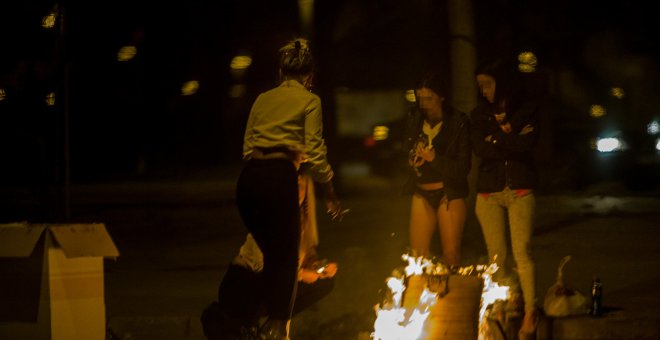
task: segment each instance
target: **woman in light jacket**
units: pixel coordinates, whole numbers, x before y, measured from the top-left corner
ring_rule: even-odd
[[[334,220],[341,220],[341,205],[335,194],[332,183],[333,171],[327,159],[327,151],[322,134],[321,99],[310,91],[314,72],[314,64],[308,42],[304,39],[296,39],[280,49],[279,71],[282,80],[279,86],[259,95],[251,109],[244,136],[243,155],[247,162],[240,174],[237,184],[236,199],[241,217],[263,254],[263,274],[265,285],[266,307],[270,319],[259,330],[262,339],[288,339],[289,327],[295,295],[299,267],[299,254],[301,229],[298,198],[298,172],[303,164],[315,182],[320,183],[323,189],[328,212]]]

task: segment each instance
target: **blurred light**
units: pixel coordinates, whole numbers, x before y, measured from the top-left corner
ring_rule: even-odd
[[[373,137],[374,136],[366,136],[363,141],[363,145],[368,148],[375,146],[376,142]]]
[[[236,55],[232,60],[230,64],[230,68],[234,70],[242,70],[246,69],[250,66],[252,62],[252,58],[250,56],[246,55]]]
[[[117,60],[121,62],[126,61],[128,61],[134,58],[137,53],[137,48],[134,46],[128,45],[130,46],[125,46],[121,48],[120,49],[117,55]]]
[[[44,28],[49,29],[54,27],[56,22],[56,11],[55,9],[42,18],[42,21],[41,26]]]
[[[622,88],[618,87],[614,87],[610,90],[610,94],[614,97],[618,99],[622,99],[625,95],[625,91]]]
[[[416,101],[415,91],[413,90],[407,90],[405,93],[405,97],[406,101],[410,102],[411,103],[415,103]]]
[[[660,138],[659,138],[657,139],[656,140],[656,146],[655,144],[656,151],[660,151]]]
[[[647,126],[647,130],[648,134],[653,135],[660,133],[660,123],[657,121],[651,121]]]
[[[533,52],[529,51],[524,51],[519,54],[518,57],[519,64],[518,68],[520,72],[527,73],[531,73],[536,71],[537,62],[538,62],[537,58]]]
[[[595,118],[599,118],[604,116],[606,115],[606,111],[604,107],[600,105],[592,105],[590,108],[590,116]]]
[[[609,138],[599,138],[596,143],[596,149],[600,152],[611,152],[620,150],[624,147],[620,139],[612,137]]]
[[[386,126],[381,126],[383,125],[379,126],[375,126],[373,130],[373,138],[375,141],[379,141],[386,140],[389,136],[389,128]]]
[[[527,64],[519,64],[518,67],[519,71],[523,73],[532,73],[536,71],[535,67],[531,65]]]
[[[191,80],[184,83],[181,88],[181,93],[183,96],[187,96],[195,94],[199,88],[199,82],[195,80]]]
[[[53,92],[49,93],[48,93],[45,99],[45,101],[48,106],[54,106],[55,104],[55,93]]]
[[[0,88],[0,101],[4,100],[6,97],[6,93],[4,89]]]
[[[518,59],[520,63],[528,64],[534,66],[538,65],[537,64],[537,58],[533,52],[529,51],[524,51],[519,54]]]
[[[246,86],[242,84],[237,84],[235,85],[234,85],[230,88],[229,95],[232,98],[239,98],[246,94]]]

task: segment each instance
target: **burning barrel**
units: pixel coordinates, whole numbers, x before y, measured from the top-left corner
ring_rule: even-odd
[[[478,340],[479,328],[479,315],[481,299],[483,288],[483,280],[480,276],[468,275],[453,275],[440,276],[416,275],[408,277],[405,293],[403,299],[403,307],[408,309],[417,307],[422,299],[425,289],[430,290],[438,295],[435,300],[430,306],[429,313],[423,328],[421,340]]]

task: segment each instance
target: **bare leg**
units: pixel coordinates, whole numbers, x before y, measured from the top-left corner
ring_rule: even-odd
[[[451,201],[443,202],[439,207],[437,213],[440,224],[439,226],[442,246],[443,260],[447,265],[460,265],[461,246],[464,226],[466,218],[466,205],[464,199],[455,199]]]
[[[430,252],[430,246],[431,238],[435,230],[435,226],[437,222],[436,216],[434,210],[427,201],[418,194],[413,194],[411,204],[410,220],[409,229],[410,244],[415,256],[421,256],[428,257]]]

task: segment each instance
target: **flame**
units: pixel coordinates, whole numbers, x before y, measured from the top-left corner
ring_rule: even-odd
[[[375,332],[370,336],[375,339],[386,340],[400,340],[421,339],[425,322],[430,312],[430,308],[436,302],[436,294],[430,291],[426,288],[422,291],[418,305],[411,309],[402,307],[402,297],[406,287],[403,279],[391,277],[387,280],[387,284],[392,293],[392,303],[382,308],[377,305],[375,307],[377,318],[375,322]]]
[[[483,289],[481,299],[481,305],[479,315],[479,333],[478,340],[484,340],[491,339],[489,328],[487,321],[489,307],[500,301],[505,301],[509,299],[509,287],[505,286],[501,286],[492,280],[492,275],[496,272],[498,268],[496,264],[492,263],[484,272],[481,276],[484,281]]]
[[[371,335],[372,339],[387,340],[400,340],[421,339],[425,322],[430,312],[430,307],[436,302],[436,294],[430,291],[425,287],[420,296],[418,304],[413,308],[409,308],[403,307],[403,294],[406,289],[405,279],[415,276],[421,276],[429,268],[433,265],[431,260],[421,257],[415,257],[405,254],[401,258],[408,263],[404,270],[406,275],[403,277],[390,277],[386,280],[387,286],[390,290],[391,296],[390,301],[385,302],[382,306],[376,305],[375,308],[377,316],[374,326],[375,331]]]
[[[437,300],[438,294],[429,290],[426,285],[423,289],[416,305],[407,307],[403,306],[403,297],[406,290],[406,282],[410,282],[413,277],[420,277],[424,275],[474,275],[483,279],[483,288],[479,313],[479,340],[485,340],[489,338],[486,320],[488,316],[488,310],[496,301],[507,300],[509,296],[509,287],[501,286],[492,280],[492,275],[499,269],[494,261],[490,264],[482,264],[455,268],[451,268],[427,258],[403,254],[402,258],[407,264],[404,270],[405,274],[390,277],[385,280],[390,293],[388,300],[374,307],[377,316],[371,338],[378,340],[401,340],[424,339],[425,323],[430,313],[431,308]]]

